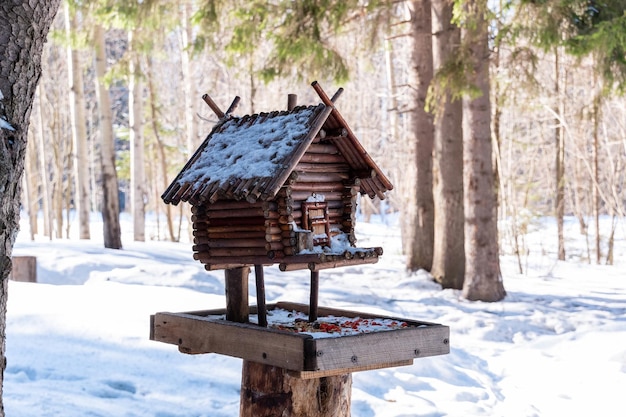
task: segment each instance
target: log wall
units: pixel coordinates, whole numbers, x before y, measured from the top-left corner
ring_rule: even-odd
[[[332,137],[327,136],[318,140],[311,145],[295,169],[298,178],[291,186],[291,214],[296,225],[304,230],[308,228],[302,224],[302,205],[312,194],[323,195],[328,208],[331,235],[346,233],[352,245],[356,242],[354,231],[357,196],[359,192],[359,180],[352,175],[350,167],[336,146],[331,142]]]
[[[316,138],[272,201],[253,202],[232,200],[222,200],[192,207],[192,215],[194,242],[194,258],[205,264],[207,270],[221,269],[253,264],[266,265],[280,262],[281,258],[298,254],[298,229],[308,229],[307,225],[302,224],[302,204],[313,195],[323,195],[327,205],[331,237],[344,232],[353,246],[356,242],[354,231],[357,198],[360,188],[360,180],[354,177],[348,164],[333,142],[334,137]]]
[[[223,200],[210,204],[206,204],[192,207],[192,215],[194,242],[192,249],[194,252],[193,257],[204,264],[208,270],[231,268],[243,265],[256,264],[260,265],[273,263],[273,259],[277,259],[283,256],[281,242],[276,240],[272,233],[279,233],[277,204],[273,202],[264,202],[250,203],[246,201]]]

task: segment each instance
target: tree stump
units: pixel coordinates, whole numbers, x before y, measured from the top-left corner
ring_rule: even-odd
[[[12,269],[9,278],[14,281],[27,282],[37,282],[36,256],[13,256],[12,259]]]
[[[292,376],[285,369],[244,360],[242,367],[242,378],[240,400],[240,417],[350,417],[352,378],[351,374],[305,379]],[[248,322],[248,283],[249,267],[225,269],[227,321]]]
[[[240,417],[278,416],[283,417],[350,417],[352,378],[351,374],[308,379],[303,379],[291,376],[285,369],[243,360],[240,406]]]

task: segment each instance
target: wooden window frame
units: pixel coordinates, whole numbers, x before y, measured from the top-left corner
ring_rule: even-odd
[[[328,204],[325,202],[305,202],[302,203],[302,210],[303,216],[302,223],[302,227],[310,230],[313,235],[313,245],[318,246],[323,245],[330,246],[330,226],[328,208]],[[316,236],[315,231],[316,227],[320,227],[320,225],[324,227],[325,238],[315,237],[320,235],[319,232]],[[323,216],[311,216],[311,210],[323,210]]]

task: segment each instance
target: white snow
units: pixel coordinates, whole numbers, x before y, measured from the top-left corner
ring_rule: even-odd
[[[0,116],[0,129],[6,129],[11,131],[15,131],[14,127],[2,116]]]
[[[300,143],[299,139],[308,132],[309,127],[305,125],[315,108],[306,108],[297,112],[268,118],[261,122],[256,122],[262,118],[258,116],[253,124],[239,123],[240,119],[236,118],[226,121],[223,130],[214,133],[210,141],[197,160],[179,180],[179,184],[191,182],[198,186],[206,181],[210,182],[217,181],[221,184],[231,179],[244,179],[272,177],[275,172],[279,169],[286,156]]]
[[[615,266],[591,265],[579,259],[586,254],[583,238],[576,233],[575,221],[566,223],[568,262],[556,262],[554,222],[545,221],[527,237],[531,254],[523,260],[529,271],[523,275],[516,273],[517,261],[508,254],[501,259],[507,298],[499,303],[471,302],[461,299],[459,291],[441,290],[426,273],[406,274],[400,248],[400,236],[397,224],[358,223],[359,247],[381,246],[386,250],[379,263],[323,271],[320,275],[320,305],[377,314],[440,323],[451,326],[450,355],[417,359],[413,365],[353,374],[352,415],[358,417],[457,416],[553,417],[569,416],[623,416],[626,409],[626,247],[623,221],[616,237]],[[241,360],[215,354],[184,355],[175,346],[149,341],[149,315],[161,311],[187,311],[224,308],[223,272],[206,272],[201,264],[192,259],[191,243],[131,242],[132,228],[124,215],[124,250],[105,250],[98,241],[28,239],[28,228],[24,221],[13,255],[37,255],[39,284],[10,282],[7,324],[7,367],[5,372],[4,399],[7,417],[150,416],[154,417],[197,416],[238,416]],[[308,303],[308,271],[282,272],[273,267],[265,269],[267,302],[284,301]],[[92,236],[98,236],[102,226],[94,215]],[[251,300],[256,290],[251,278]]]

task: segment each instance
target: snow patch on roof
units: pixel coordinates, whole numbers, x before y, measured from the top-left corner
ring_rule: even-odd
[[[241,118],[234,118],[225,122],[220,129],[213,133],[209,141],[199,157],[179,179],[179,184],[191,182],[198,186],[203,183],[218,181],[222,184],[230,179],[247,179],[272,176],[282,165],[285,159],[300,143],[303,136],[307,134],[310,128],[307,123],[316,107],[309,107],[297,112],[279,115],[259,121],[260,115],[250,126]]]

